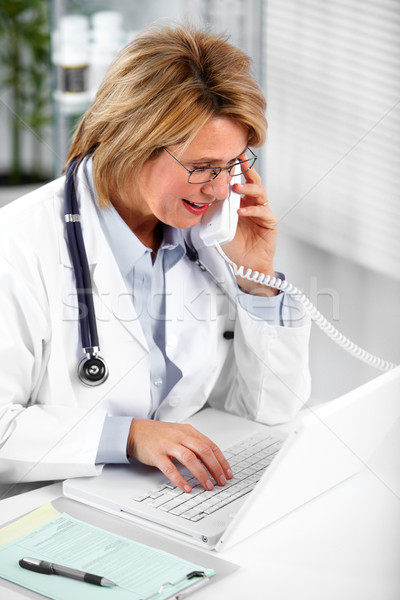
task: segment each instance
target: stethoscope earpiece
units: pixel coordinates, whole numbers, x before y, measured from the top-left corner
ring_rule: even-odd
[[[85,358],[79,363],[78,368],[78,374],[80,381],[86,385],[91,386],[95,386],[100,385],[105,382],[108,377],[109,372],[106,363],[101,357],[97,356],[95,357]]]

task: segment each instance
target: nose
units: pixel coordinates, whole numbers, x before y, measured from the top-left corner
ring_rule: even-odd
[[[228,196],[229,192],[229,185],[232,178],[227,171],[221,171],[217,177],[207,183],[203,184],[202,190],[204,194],[208,196],[212,196],[215,200],[224,200]]]

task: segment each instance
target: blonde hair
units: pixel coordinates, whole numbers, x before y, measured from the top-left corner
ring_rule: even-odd
[[[93,175],[100,206],[108,206],[110,199],[119,197],[119,190],[124,190],[128,176],[138,177],[145,162],[156,155],[162,148],[181,143],[189,143],[208,120],[216,116],[228,117],[244,125],[248,130],[248,146],[262,146],[266,136],[265,99],[258,85],[250,73],[250,59],[244,52],[228,43],[224,36],[197,30],[190,26],[167,26],[153,25],[146,29],[121,51],[110,67],[92,104],[84,116],[74,136],[66,163],[76,158],[80,161],[88,154],[93,154]]]

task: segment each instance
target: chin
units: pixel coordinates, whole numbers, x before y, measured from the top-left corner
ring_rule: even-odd
[[[201,217],[198,216],[194,217],[190,218],[184,217],[162,221],[166,224],[177,229],[183,229],[183,230],[191,228],[197,225],[201,221]]]

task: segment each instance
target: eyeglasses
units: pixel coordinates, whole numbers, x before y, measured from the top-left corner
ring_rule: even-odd
[[[230,166],[224,167],[202,167],[191,170],[188,169],[178,160],[164,147],[163,149],[179,164],[188,172],[188,183],[193,184],[200,184],[207,183],[215,179],[222,171],[226,171],[230,177],[234,177],[239,176],[243,173],[251,169],[257,159],[257,157],[249,147],[245,150],[250,152],[252,156],[245,160],[237,162]],[[236,167],[242,164],[242,168],[236,172]]]

